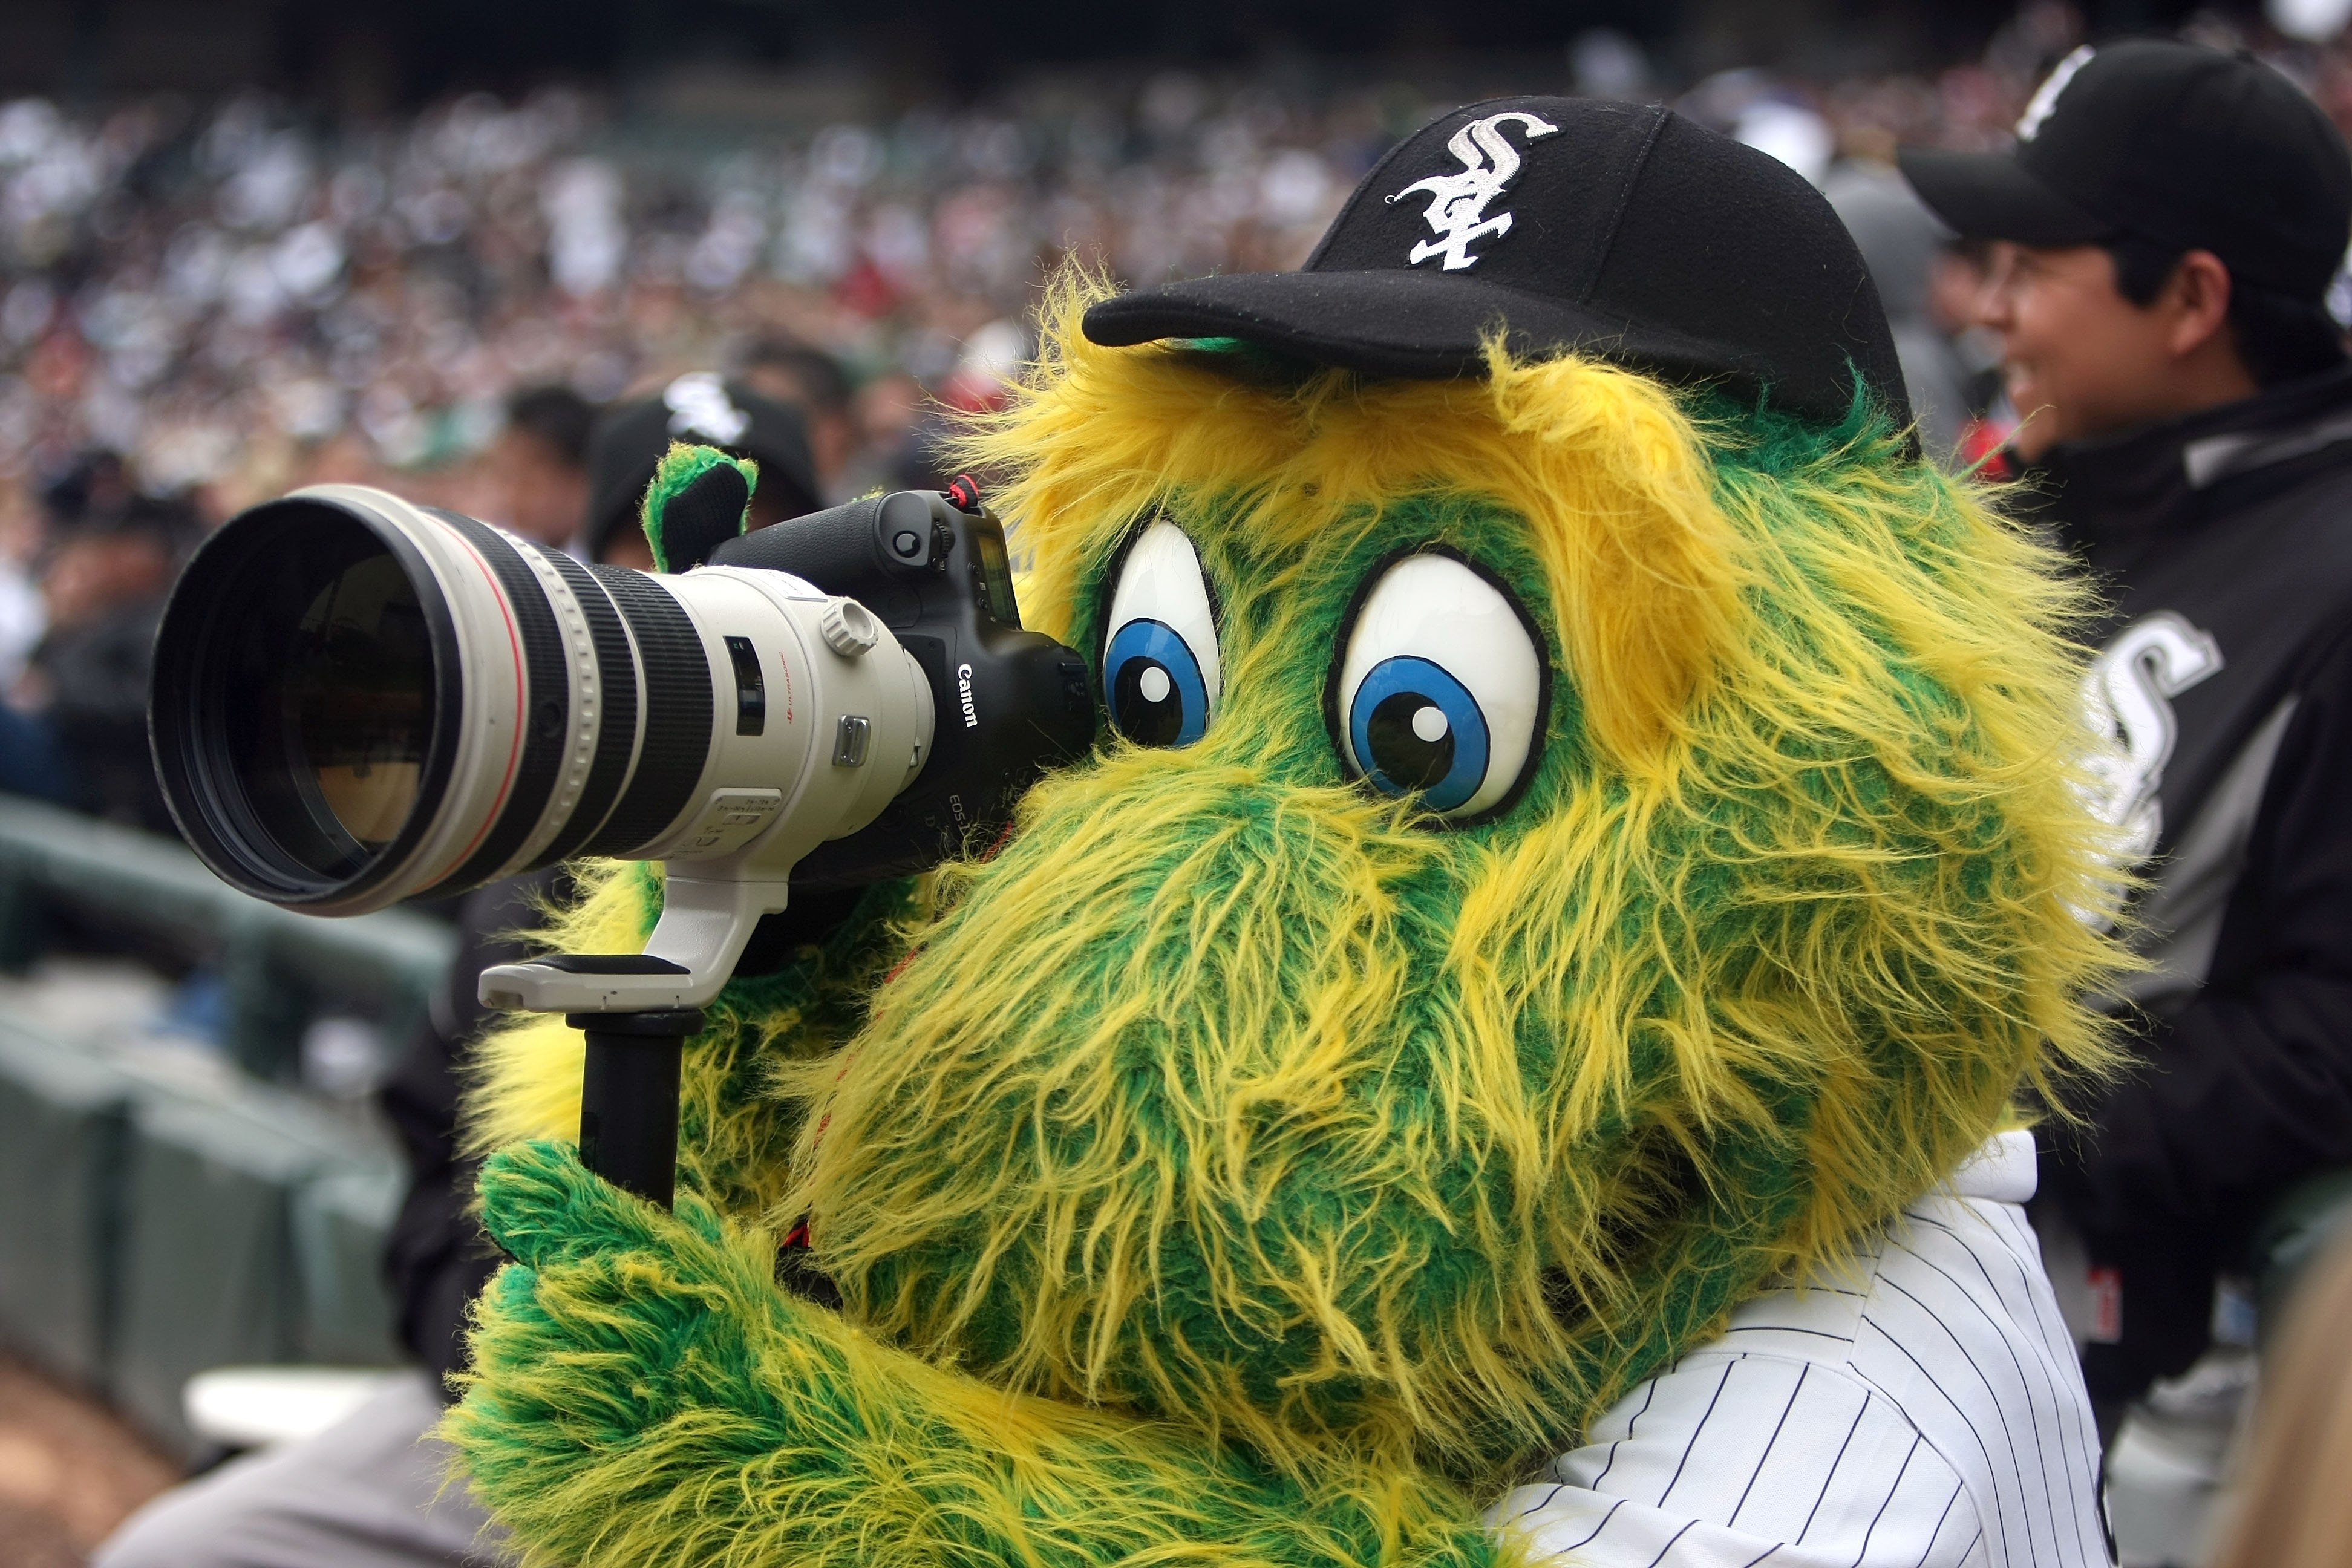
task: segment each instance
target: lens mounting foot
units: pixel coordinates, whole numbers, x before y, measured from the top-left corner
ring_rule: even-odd
[[[483,1005],[498,1009],[575,1014],[630,1013],[702,1006],[713,999],[730,975],[761,917],[788,906],[789,882],[704,879],[681,874],[674,866],[666,879],[662,914],[641,955],[559,956],[484,969],[477,992]]]

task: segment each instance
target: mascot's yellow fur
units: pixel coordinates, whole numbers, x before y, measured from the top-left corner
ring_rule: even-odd
[[[1865,398],[1834,428],[1579,357],[1518,361],[1496,344],[1484,378],[1422,382],[1248,374],[1231,344],[1095,347],[1076,328],[1089,286],[1067,281],[1048,310],[1046,350],[1014,405],[971,437],[1034,561],[1028,618],[1097,658],[1122,550],[1150,520],[1181,529],[1214,595],[1221,697],[1196,742],[1173,750],[1119,740],[1034,788],[1003,851],[870,896],[851,923],[781,975],[737,984],[688,1053],[681,1203],[673,1217],[604,1188],[559,1147],[577,1118],[579,1037],[548,1021],[488,1041],[478,1107],[488,1223],[514,1258],[480,1307],[474,1381],[448,1424],[480,1491],[535,1562],[576,1563],[1491,1563],[1517,1550],[1480,1528],[1477,1507],[1762,1287],[1828,1269],[2010,1117],[2019,1089],[2100,1061],[2096,1025],[2075,1000],[2113,959],[2095,917],[2114,897],[2079,791],[2072,590],[2050,554],[1925,463]],[[1478,566],[1524,605],[1551,673],[1530,777],[1507,810],[1454,831],[1351,777],[1325,707],[1350,605],[1399,554],[1442,549]],[[659,902],[650,873],[614,868],[558,931],[562,945],[610,952],[641,940]],[[838,1290],[838,1310],[776,1282],[777,1241],[805,1218],[813,1273]]]

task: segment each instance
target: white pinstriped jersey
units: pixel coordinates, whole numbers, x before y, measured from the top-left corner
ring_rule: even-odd
[[[1739,1307],[1725,1332],[1633,1392],[1596,1424],[1586,1445],[1557,1458],[1541,1481],[1515,1489],[1490,1510],[1489,1523],[1519,1535],[1532,1562],[1611,1568],[2097,1568],[2110,1562],[2098,1497],[2098,1446],[2072,1342],[2060,1319],[2021,1205],[2036,1185],[2032,1139],[2020,1131],[1991,1139],[1948,1185],[1912,1204],[1847,1278],[1805,1290],[1775,1291]]]

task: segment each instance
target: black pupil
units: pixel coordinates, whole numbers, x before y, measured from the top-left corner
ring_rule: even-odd
[[[1171,676],[1159,661],[1144,657],[1130,657],[1121,664],[1115,679],[1112,698],[1113,715],[1120,732],[1139,744],[1172,747],[1181,735],[1184,717],[1181,694]],[[1156,702],[1145,694],[1146,673],[1156,673],[1160,679],[1150,683],[1162,693]]]
[[[1444,724],[1435,741],[1423,740],[1413,729],[1414,717],[1425,710],[1435,710],[1437,706],[1418,693],[1400,690],[1380,700],[1366,724],[1370,755],[1365,762],[1401,791],[1429,790],[1445,778],[1454,768],[1454,741],[1451,724]]]

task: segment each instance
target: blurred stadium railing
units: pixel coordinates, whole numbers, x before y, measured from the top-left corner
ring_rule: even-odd
[[[325,1005],[365,1009],[396,1039],[416,1026],[454,952],[453,933],[430,919],[399,910],[333,922],[289,914],[227,889],[178,844],[12,799],[0,798],[0,963],[20,970],[40,956],[52,911],[63,907],[149,936],[220,970],[228,990],[224,1045],[241,1070],[201,1073],[131,1040],[69,1038],[0,1016],[0,1340],[58,1373],[106,1395],[186,1458],[205,1446],[184,1422],[182,1388],[194,1373],[226,1363],[313,1362],[365,1365],[394,1362],[389,1304],[378,1272],[383,1243],[401,1194],[404,1170],[388,1138],[352,1111],[280,1085],[312,1010]]]

